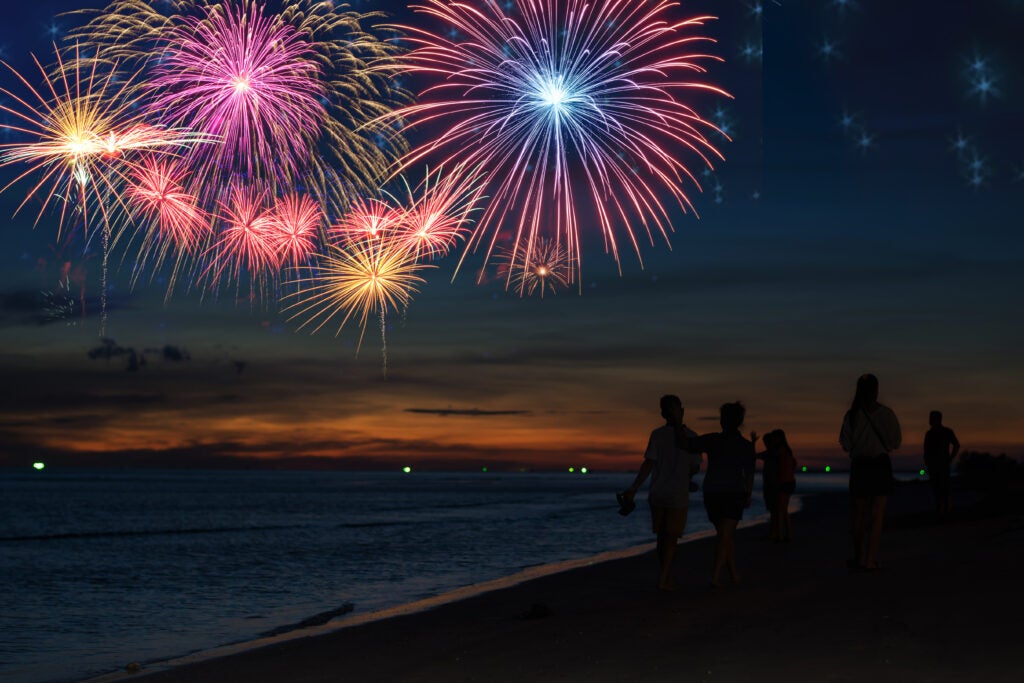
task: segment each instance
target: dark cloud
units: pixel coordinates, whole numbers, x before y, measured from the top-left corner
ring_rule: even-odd
[[[469,409],[455,409],[450,408],[406,408],[404,412],[424,414],[434,414],[440,416],[469,416],[473,417],[488,416],[523,415],[531,415],[533,411],[527,410],[493,410]]]

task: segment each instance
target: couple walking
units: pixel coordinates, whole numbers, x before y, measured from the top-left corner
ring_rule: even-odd
[[[631,487],[620,495],[631,506],[634,496],[647,477],[651,476],[649,496],[653,531],[657,537],[657,551],[660,567],[658,589],[672,591],[676,586],[672,571],[678,540],[685,530],[690,492],[696,490],[690,479],[700,470],[702,454],[707,454],[707,467],[704,480],[704,504],[709,518],[717,531],[711,582],[713,588],[721,587],[721,571],[727,568],[733,583],[740,582],[735,560],[734,534],[745,508],[749,506],[755,467],[755,452],[753,443],[742,436],[740,429],[745,418],[745,407],[739,402],[723,404],[720,409],[721,431],[700,436],[683,424],[684,408],[676,395],[665,395],[660,400],[661,413],[667,424],[651,432],[643,462]]]

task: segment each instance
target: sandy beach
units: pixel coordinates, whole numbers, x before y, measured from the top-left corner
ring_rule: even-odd
[[[794,543],[768,543],[764,525],[740,530],[736,548],[744,583],[714,591],[707,589],[712,550],[710,538],[683,545],[676,566],[681,588],[675,594],[655,591],[656,565],[652,553],[584,566],[423,611],[278,643],[192,664],[163,668],[154,664],[138,675],[114,675],[104,679],[175,683],[198,681],[278,682],[377,681],[833,681],[1018,681],[1024,679],[1024,659],[1019,654],[1020,628],[1024,620],[1024,591],[1020,590],[1024,529],[1020,515],[986,509],[963,497],[952,521],[938,525],[932,518],[930,492],[925,485],[900,485],[892,498],[882,553],[883,570],[872,574],[848,571],[847,500],[843,494],[809,496],[794,519]]]

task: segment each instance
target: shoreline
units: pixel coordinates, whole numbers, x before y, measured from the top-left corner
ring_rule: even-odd
[[[744,583],[719,590],[706,589],[713,545],[707,537],[683,545],[676,561],[680,590],[670,594],[656,591],[656,563],[651,552],[568,570],[427,609],[162,670],[147,669],[129,678],[154,683],[238,682],[243,683],[423,682],[443,680],[519,683],[524,680],[586,682],[692,680],[708,681],[803,680],[839,683],[867,679],[875,681],[1018,681],[1024,679],[1024,662],[1019,655],[1019,626],[1024,604],[1018,581],[1024,564],[1024,522],[1020,511],[964,506],[977,500],[957,491],[958,514],[948,523],[934,522],[928,485],[900,485],[892,497],[882,549],[883,572],[850,572],[844,564],[849,552],[847,495],[829,493],[806,497],[804,510],[794,518],[794,543],[762,543],[763,529],[748,527],[737,533],[737,557]]]
[[[654,551],[656,544],[652,541],[619,550],[608,551],[585,557],[527,567],[507,576],[457,588],[429,597],[367,612],[334,618],[323,624],[292,629],[282,633],[229,643],[143,664],[139,671],[119,670],[80,680],[79,683],[111,683],[124,680],[138,680],[152,674],[172,671],[178,668],[236,655],[243,656],[247,653],[266,647],[308,638],[333,634],[345,630],[396,618],[416,615],[436,608],[518,586],[535,580],[584,568],[642,556]],[[683,535],[680,540],[681,546],[714,537],[714,529],[707,529]],[[738,530],[768,523],[767,513],[739,523]],[[802,509],[802,496],[796,495],[791,499],[790,512],[797,513]]]

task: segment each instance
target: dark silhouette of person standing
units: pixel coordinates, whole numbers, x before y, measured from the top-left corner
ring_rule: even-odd
[[[879,383],[877,377],[866,373],[858,379],[854,399],[843,420],[839,439],[842,447],[850,456],[851,529],[853,538],[853,556],[848,563],[850,567],[871,571],[879,570],[879,552],[887,498],[893,490],[892,462],[889,453],[901,446],[901,431],[897,417],[891,409],[878,402]]]
[[[727,568],[733,583],[739,584],[741,580],[736,564],[734,536],[738,522],[742,519],[743,511],[750,503],[755,467],[755,450],[752,442],[743,437],[740,430],[745,418],[745,408],[741,402],[723,404],[720,408],[720,424],[722,431],[688,439],[685,446],[691,452],[707,454],[707,468],[703,485],[705,510],[716,531],[715,551],[710,587],[721,588],[720,574],[723,568]]]
[[[778,454],[774,442],[774,432],[768,432],[762,438],[765,450],[756,454],[756,458],[762,461],[762,490],[766,509],[769,514],[769,540],[778,541],[778,521],[776,517],[776,511],[779,492],[779,465]],[[757,433],[751,431],[750,438],[756,449]]]
[[[784,431],[778,429],[771,433],[773,443],[777,454],[778,464],[778,492],[776,498],[776,540],[780,542],[788,542],[792,541],[791,520],[789,509],[790,499],[795,490],[796,460],[790,447]]]
[[[951,494],[950,467],[960,451],[960,444],[953,430],[941,424],[943,417],[941,411],[931,411],[929,415],[930,428],[924,439],[924,459],[929,479],[934,493],[937,514],[941,519],[952,511]]]
[[[699,471],[701,460],[700,455],[683,449],[681,445],[687,438],[697,436],[683,424],[684,409],[678,396],[665,394],[660,400],[661,415],[666,421],[665,425],[652,431],[642,464],[631,487],[620,494],[627,504],[631,506],[636,493],[650,474],[651,480],[648,498],[651,511],[653,532],[657,537],[657,552],[660,568],[658,589],[668,591],[675,590],[676,585],[672,570],[678,539],[684,532],[688,514],[691,477]]]

